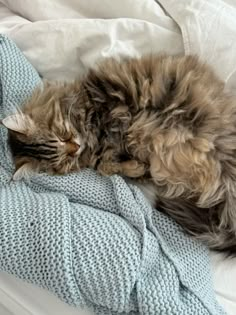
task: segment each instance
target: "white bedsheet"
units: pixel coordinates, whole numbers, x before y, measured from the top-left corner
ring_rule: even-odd
[[[165,52],[171,54],[185,54],[196,53],[213,66],[221,78],[226,82],[227,88],[236,91],[236,0],[162,0],[158,1],[150,0],[18,0],[0,0],[0,32],[9,35],[17,44],[41,75],[49,79],[72,79],[81,74],[100,59],[109,57],[136,56],[149,52]],[[30,305],[28,313],[11,312],[18,315],[32,314],[37,315],[58,314],[77,315],[74,310],[68,308],[46,293],[37,288],[32,288],[8,276],[0,274],[0,302],[7,300],[9,305],[11,296],[15,297],[26,309]],[[221,255],[212,254],[212,261],[215,289],[219,300],[225,308],[229,315],[236,315],[236,260],[227,261],[223,260]],[[8,306],[2,305],[2,309]]]
[[[67,305],[61,301],[52,294],[47,291],[24,282],[9,275],[0,272],[0,314],[3,315],[89,315],[83,311]]]
[[[226,312],[230,315],[236,315],[236,258],[232,259],[225,259],[222,255],[213,253],[211,259],[212,257],[212,264],[213,274],[214,286],[217,298],[219,302],[224,308]]]

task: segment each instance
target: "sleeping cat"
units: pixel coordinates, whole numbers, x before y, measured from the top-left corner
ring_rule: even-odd
[[[125,60],[121,62],[109,58],[95,69],[90,69],[83,79],[70,83],[45,84],[44,89],[38,89],[18,113],[5,118],[1,123],[9,129],[9,143],[16,167],[14,180],[29,176],[33,172],[46,172],[50,174],[63,174],[89,167],[94,169],[103,175],[119,174],[134,180],[149,199],[179,222],[186,231],[202,240],[214,249],[236,253],[236,102],[232,97],[224,92],[224,84],[217,78],[212,70],[193,56],[182,57],[157,55]]]

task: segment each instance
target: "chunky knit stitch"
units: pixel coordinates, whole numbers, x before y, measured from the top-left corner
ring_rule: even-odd
[[[0,133],[0,270],[10,273],[27,281],[45,288],[55,293],[59,298],[72,305],[79,306],[90,306],[96,314],[107,315],[123,314],[166,315],[217,315],[225,314],[217,303],[213,292],[208,253],[205,247],[185,235],[177,224],[167,217],[150,207],[137,187],[129,186],[118,175],[108,178],[102,177],[89,170],[61,177],[52,177],[38,174],[29,181],[11,182],[12,162],[6,143],[6,130],[1,126]],[[0,36],[0,70],[1,88],[0,119],[5,116],[28,97],[36,85],[40,83],[40,78],[14,44],[6,37]]]

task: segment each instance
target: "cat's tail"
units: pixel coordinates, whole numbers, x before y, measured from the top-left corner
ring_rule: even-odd
[[[140,188],[144,195],[152,206],[158,210],[168,214],[171,217],[182,227],[182,229],[195,238],[199,239],[211,249],[217,251],[224,252],[227,256],[236,257],[236,230],[229,227],[222,226],[219,217],[219,205],[211,208],[202,208],[195,206],[197,205],[189,200],[177,199],[175,200],[171,199],[167,199],[157,196],[157,190],[155,184],[145,183],[140,183],[136,181],[135,182],[131,182]]]
[[[225,253],[227,257],[236,257],[236,235],[235,231],[228,230],[224,230],[220,229],[222,230],[210,232],[197,235],[197,238],[201,240],[204,243],[209,246],[210,249],[217,251],[223,252]]]
[[[189,234],[200,240],[205,244],[211,249],[217,251],[224,252],[227,256],[236,257],[236,231],[231,228],[221,227],[218,221],[217,214],[217,210],[213,208],[209,209],[204,209],[197,207],[189,201],[175,200],[169,200],[159,199],[157,203],[157,208],[171,216],[175,221],[181,225],[183,229]]]

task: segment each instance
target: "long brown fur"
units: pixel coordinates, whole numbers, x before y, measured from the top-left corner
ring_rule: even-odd
[[[156,204],[173,217],[185,230],[201,239],[212,248],[218,250],[226,250],[236,254],[236,101],[224,91],[224,85],[207,65],[199,62],[198,57],[148,56],[138,59],[131,59],[120,62],[110,59],[100,64],[97,69],[91,69],[82,80],[66,84],[46,84],[43,91],[38,90],[23,108],[18,120],[23,116],[23,130],[17,130],[6,124],[9,129],[9,141],[17,169],[21,169],[25,175],[31,171],[45,171],[52,174],[62,174],[88,167],[96,169],[102,175],[118,174],[132,178],[145,190],[145,185],[150,185]],[[81,141],[78,145],[82,148],[79,155],[75,154],[77,146],[73,140],[78,134]],[[54,143],[43,149],[42,145],[36,151],[35,144]],[[43,158],[47,152],[49,159]]]

